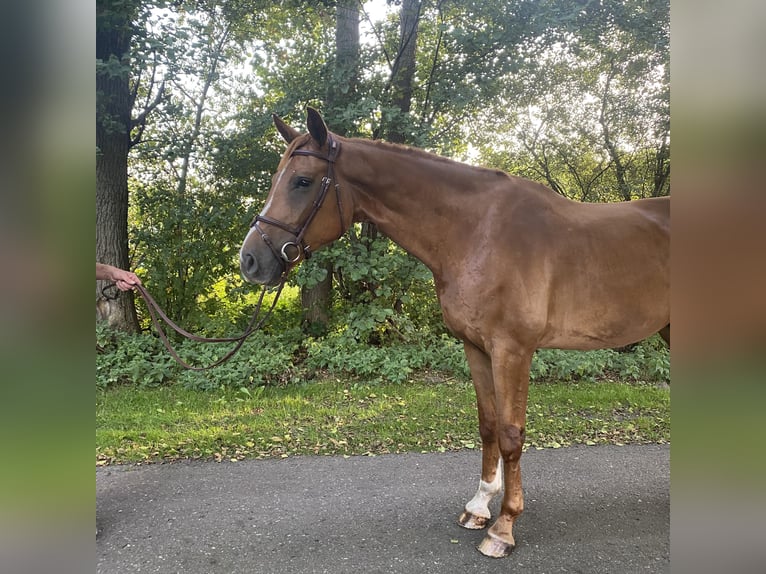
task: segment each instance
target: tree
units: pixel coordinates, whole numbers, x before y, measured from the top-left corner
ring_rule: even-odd
[[[388,85],[388,106],[383,115],[380,130],[382,138],[394,143],[412,142],[412,135],[408,128],[409,120],[408,116],[411,110],[417,64],[416,59],[418,32],[421,16],[422,0],[402,0],[400,12],[400,32],[398,40],[398,44],[391,67],[391,72]]]
[[[230,205],[217,206],[214,218],[209,212],[211,205],[219,203],[215,185],[207,180],[205,172],[210,156],[210,135],[221,127],[221,123],[210,118],[211,103],[220,90],[224,75],[221,71],[231,50],[235,31],[230,12],[201,3],[191,12],[180,9],[155,16],[151,24],[153,33],[162,39],[162,67],[165,78],[167,96],[152,125],[146,130],[142,144],[136,147],[132,174],[135,245],[142,264],[152,268],[153,272],[147,281],[156,293],[156,298],[165,311],[185,325],[193,318],[199,326],[198,297],[207,290],[220,272],[220,266],[236,267],[230,252],[226,263],[220,263],[221,250],[215,256],[205,252],[217,242],[211,229],[216,229],[220,212],[230,213]],[[200,241],[210,244],[200,250]],[[214,105],[220,109],[222,103],[220,99]]]
[[[357,120],[344,112],[352,105],[357,93],[360,55],[359,32],[360,13],[358,0],[338,0],[336,7],[335,50],[334,68],[329,76],[333,79],[328,83],[325,104],[326,115],[333,125],[333,130],[340,135],[348,135],[353,129],[353,120]],[[310,333],[326,333],[332,297],[333,262],[331,257],[322,257],[316,265],[324,276],[314,284],[306,283],[301,287],[301,300],[303,311],[303,322]]]
[[[224,329],[250,299],[237,274],[237,248],[253,215],[262,209],[275,165],[285,149],[269,121],[272,111],[292,121],[303,117],[306,105],[321,107],[331,129],[347,136],[377,137],[500,168],[546,182],[558,192],[588,202],[668,193],[669,127],[667,76],[666,0],[607,0],[582,4],[556,0],[398,0],[373,28],[373,37],[360,41],[360,3],[349,0],[263,2],[256,0],[236,0],[225,3],[197,0],[168,4],[160,11],[140,2],[132,18],[133,47],[128,95],[134,94],[130,155],[130,233],[133,262],[144,268],[153,293],[175,318],[189,325]],[[327,322],[340,330],[363,311],[388,327],[420,311],[407,304],[407,293],[429,294],[429,276],[369,226],[356,226],[333,247],[319,252],[290,276],[302,290],[303,317],[312,334],[324,333]]]
[[[517,174],[544,182],[557,192],[580,201],[614,201],[669,194],[668,12],[666,0],[639,3],[627,0],[590,5],[582,13],[555,2],[548,6],[557,7],[555,26],[541,38],[525,43],[520,54],[520,73],[506,77],[504,94],[499,98],[506,110],[498,116],[494,109],[482,153],[484,162]]]
[[[263,6],[271,3],[254,0],[233,1],[223,6],[216,2],[198,1],[169,3],[132,1],[98,3],[99,39],[97,69],[98,88],[97,227],[97,259],[123,267],[139,266],[149,271],[146,282],[162,306],[180,322],[194,316],[198,326],[206,321],[199,299],[223,276],[236,276],[236,249],[231,245],[232,227],[239,224],[243,207],[239,199],[222,201],[210,171],[217,149],[210,143],[226,127],[227,84],[227,61],[240,58],[240,47],[254,36],[261,20],[265,20]],[[121,297],[115,301],[100,301],[99,307],[112,324],[134,330],[137,324],[132,298]],[[130,230],[132,252],[127,251]],[[235,190],[222,185],[230,195]],[[208,311],[214,306],[206,299]]]
[[[135,29],[134,24],[140,12],[140,2],[127,0],[113,1],[99,0],[97,4],[96,81],[97,94],[96,165],[96,261],[124,268],[129,268],[127,229],[128,195],[128,156],[131,145],[130,134],[133,123],[131,116],[135,95],[130,88],[130,49]],[[122,330],[136,330],[138,325],[131,294],[111,299],[102,296],[101,291],[106,282],[97,281],[97,317]]]

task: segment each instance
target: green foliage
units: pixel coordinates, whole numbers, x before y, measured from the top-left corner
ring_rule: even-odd
[[[587,3],[472,0],[463,2],[424,3],[419,22],[412,106],[406,114],[391,104],[390,88],[399,39],[398,11],[394,6],[361,45],[360,74],[353,98],[323,110],[329,126],[350,136],[373,137],[385,122],[396,127],[414,145],[492,166],[542,181],[575,198],[591,202],[619,199],[615,157],[622,162],[621,176],[633,197],[668,193],[668,182],[656,177],[669,170],[668,0]],[[208,335],[230,335],[242,331],[254,304],[255,292],[238,278],[237,251],[253,215],[261,209],[284,146],[269,118],[275,111],[300,128],[306,103],[323,108],[329,86],[341,81],[334,64],[334,3],[241,1],[222,4],[163,3],[125,2],[119,25],[129,24],[134,43],[127,58],[105,58],[96,63],[99,77],[130,75],[136,122],[130,136],[142,135],[130,158],[130,211],[131,265],[170,316],[189,330]],[[244,388],[314,380],[326,372],[338,377],[404,382],[426,369],[468,378],[461,344],[446,333],[428,269],[384,237],[365,237],[359,226],[291,274],[290,288],[265,331],[254,336],[233,360],[208,373],[181,372],[153,335],[120,336],[98,329],[105,352],[97,356],[97,385],[104,388],[125,382],[148,387],[178,380],[191,389]],[[654,339],[626,353],[608,350],[583,353],[542,349],[535,355],[531,375],[535,381],[603,379],[668,381],[669,352]],[[299,330],[301,311],[297,290],[323,280],[326,262],[332,262],[334,290],[326,336],[305,337]],[[181,354],[196,364],[207,364],[225,352],[225,347],[179,343]],[[117,119],[98,115],[102,126],[117,130]],[[611,152],[604,147],[605,125],[614,144]],[[100,18],[111,15],[100,2]],[[148,320],[138,305],[144,328]]]
[[[175,363],[157,338],[149,334],[129,334],[114,332],[102,326],[97,327],[98,344],[103,348],[96,361],[96,384],[100,388],[129,383],[142,387],[149,387],[177,381],[189,389],[212,390],[220,388],[251,388],[313,381],[329,376],[340,379],[361,380],[374,383],[405,383],[428,372],[468,381],[470,375],[461,343],[449,335],[420,330],[409,342],[391,338],[385,344],[371,345],[358,339],[368,338],[370,330],[376,329],[374,321],[359,326],[351,322],[344,328],[321,338],[304,338],[297,323],[287,326],[294,318],[286,308],[276,312],[274,324],[268,330],[255,333],[231,360],[211,370],[199,372],[185,370]],[[669,382],[669,352],[659,337],[653,337],[627,351],[605,350],[584,352],[541,349],[534,356],[529,379],[540,382],[616,380],[642,382]],[[177,351],[186,361],[199,366],[210,364],[223,355],[231,346],[186,342],[177,344]]]
[[[237,267],[237,250],[229,238],[240,234],[241,222],[246,219],[241,203],[234,197],[191,183],[183,195],[177,194],[177,189],[158,181],[151,186],[134,183],[133,203],[131,211],[131,235],[134,246],[134,257],[141,262],[137,267],[144,277],[144,283],[167,314],[189,330],[196,331],[205,325],[226,303],[228,296],[236,296],[233,286]],[[213,303],[210,293],[217,293],[220,304]],[[229,287],[220,290],[221,283]]]
[[[160,341],[153,337],[141,334],[130,334],[120,331],[114,331],[101,324],[96,324],[97,344],[101,349],[96,356],[96,387],[101,388],[122,384],[135,384],[141,387],[152,387],[168,382],[177,374],[177,365],[174,359],[166,353]]]
[[[178,375],[177,380],[187,388],[199,390],[214,390],[222,387],[235,388],[247,388],[278,384],[294,383],[300,380],[297,375],[302,372],[297,356],[300,345],[300,339],[297,335],[299,331],[295,329],[272,335],[257,332],[249,338],[237,355],[229,361],[211,370],[198,372],[185,370]],[[227,348],[219,345],[215,346],[185,343],[181,348],[182,356],[190,356],[195,364],[203,365],[211,363],[219,358]]]
[[[358,225],[351,232],[301,265],[293,276],[294,283],[301,288],[311,287],[326,276],[325,261],[331,261],[334,270],[335,290],[335,304],[331,310],[329,332],[342,332],[347,339],[361,345],[385,345],[411,342],[425,333],[445,333],[440,310],[434,292],[432,275],[424,265],[384,237],[370,238],[360,237]]]
[[[141,387],[154,386],[177,381],[188,388],[199,390],[214,390],[221,387],[246,388],[310,381],[329,373],[337,377],[401,383],[409,380],[414,372],[428,370],[465,377],[467,370],[460,345],[446,336],[417,344],[381,346],[359,345],[349,331],[322,339],[303,339],[298,326],[274,333],[259,332],[252,335],[233,359],[214,369],[200,372],[185,370],[174,361],[158,339],[150,335],[114,333],[103,327],[98,327],[99,343],[105,350],[97,355],[96,384],[101,388],[121,384],[133,383]],[[186,361],[195,366],[211,364],[225,353],[232,346],[183,342],[176,345],[177,352]]]
[[[96,386],[102,388],[122,384],[133,384],[139,387],[150,387],[177,381],[187,388],[199,390],[213,390],[223,387],[254,387],[295,382],[298,373],[304,374],[299,361],[295,358],[299,351],[301,339],[298,330],[294,329],[271,335],[264,332],[258,332],[251,336],[232,359],[214,369],[202,371],[185,370],[172,358],[159,339],[149,334],[129,334],[114,332],[103,326],[97,326],[98,343],[104,350],[96,355]],[[209,344],[185,341],[174,345],[179,355],[188,363],[195,366],[205,366],[213,363],[233,347],[233,343]]]
[[[391,382],[396,383],[405,383],[424,371],[435,371],[447,376],[457,376],[465,380],[469,375],[461,344],[453,338],[446,336],[427,336],[416,343],[404,344],[400,342],[385,346],[364,345],[357,342],[350,326],[345,332],[332,335],[320,340],[311,339],[306,342],[306,359],[305,364],[310,373],[320,372],[339,378],[353,378],[375,383]]]
[[[623,381],[670,382],[670,361],[669,350],[656,334],[627,351],[608,349],[589,351],[569,351],[554,349],[539,349],[533,359],[530,372],[530,379],[534,381],[592,381],[606,378]]]

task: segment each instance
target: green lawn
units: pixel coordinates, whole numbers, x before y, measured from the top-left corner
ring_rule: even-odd
[[[331,380],[307,384],[205,392],[184,389],[176,384],[147,389],[124,385],[96,392],[96,465],[187,459],[241,460],[247,458],[335,454],[355,455],[415,451],[426,452],[480,448],[472,384],[461,380],[423,381],[400,384],[343,383]],[[573,444],[665,443],[670,441],[670,390],[653,385],[609,382],[537,383],[531,386],[527,422],[527,448],[556,448]]]

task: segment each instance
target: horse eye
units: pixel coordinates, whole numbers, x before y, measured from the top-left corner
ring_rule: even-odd
[[[296,187],[310,187],[312,183],[312,180],[308,178],[302,177],[300,177],[296,179],[295,183]]]

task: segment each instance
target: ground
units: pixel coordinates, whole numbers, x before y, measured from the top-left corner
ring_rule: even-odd
[[[484,557],[475,549],[483,534],[462,529],[455,520],[477,486],[481,452],[467,451],[430,454],[405,454],[370,457],[289,457],[285,459],[230,462],[187,462],[141,466],[112,466],[96,469],[98,573],[172,572],[197,573],[359,573],[536,572],[632,573],[669,571],[669,445],[600,446],[531,450],[521,458],[527,509],[516,525],[517,548],[511,556],[498,561]]]

